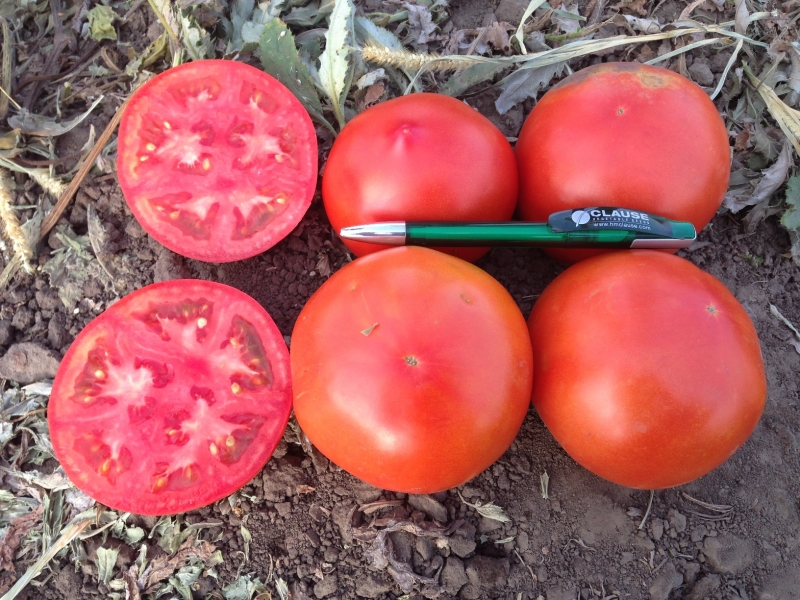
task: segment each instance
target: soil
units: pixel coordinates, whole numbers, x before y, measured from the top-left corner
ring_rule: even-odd
[[[225,560],[217,566],[218,578],[201,577],[193,589],[194,598],[222,598],[221,589],[244,573],[267,583],[274,599],[279,597],[274,581],[285,580],[292,599],[398,598],[531,599],[728,599],[787,600],[800,598],[800,357],[791,344],[792,332],[769,311],[772,304],[791,322],[800,326],[800,269],[789,257],[789,237],[772,216],[747,235],[739,218],[720,213],[682,256],[721,280],[744,306],[758,330],[767,371],[768,397],[765,413],[749,441],[727,462],[707,476],[679,488],[656,491],[645,520],[651,492],[620,487],[588,473],[565,454],[531,408],[516,441],[495,465],[462,487],[429,496],[411,496],[376,489],[355,479],[303,444],[292,428],[264,470],[236,498],[184,515],[185,523],[218,522],[208,533]],[[272,250],[246,261],[217,265],[182,259],[148,237],[130,214],[113,175],[96,175],[86,180],[63,220],[81,234],[87,231],[87,206],[93,205],[108,233],[102,259],[116,277],[86,279],[82,299],[73,310],[66,310],[45,275],[16,279],[0,297],[0,338],[3,354],[13,343],[32,342],[61,355],[84,325],[118,297],[154,281],[185,277],[218,280],[250,294],[268,310],[288,340],[301,307],[327,277],[351,258],[330,228],[319,197],[296,230]],[[496,248],[477,263],[508,288],[526,317],[541,291],[564,267],[537,250]],[[89,560],[80,571],[64,560],[53,564],[54,574],[43,587],[30,586],[18,598],[76,599],[107,596]],[[418,524],[417,533],[444,526],[434,537],[399,529],[388,534],[393,559],[410,567],[418,580],[411,591],[401,589],[387,568],[372,568],[366,554],[375,536],[367,526],[376,518],[384,525],[390,518]],[[493,112],[492,91],[467,99],[514,138],[531,102],[502,117]],[[452,2],[451,17],[457,27],[476,27],[491,19],[495,8],[479,1]],[[498,504],[511,520],[505,523],[481,516],[463,501]],[[72,133],[73,151],[86,143],[88,129]],[[320,130],[322,162],[330,146],[330,137]],[[40,256],[45,258],[60,244],[52,235]],[[121,551],[118,566],[127,568],[136,557]],[[540,491],[540,475],[549,474],[548,499]],[[113,111],[98,115],[95,124],[99,132]],[[147,16],[138,19],[138,36],[149,27]],[[698,48],[693,55],[706,63],[713,56]],[[715,509],[695,503],[692,498],[731,509]],[[153,520],[133,516],[133,520],[152,528]],[[366,504],[387,501],[376,513]],[[242,525],[253,538],[245,542]],[[622,59],[622,52],[603,59]],[[661,9],[675,12],[672,2]]]

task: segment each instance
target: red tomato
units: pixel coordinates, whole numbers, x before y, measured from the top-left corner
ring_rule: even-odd
[[[166,247],[185,256],[205,261],[224,262],[249,258],[275,245],[295,227],[310,205],[317,181],[317,146],[314,126],[300,102],[279,82],[260,70],[235,61],[205,60],[188,63],[161,73],[136,91],[123,115],[118,136],[118,174],[120,185],[133,214],[145,230]]]
[[[507,291],[493,277],[464,261],[426,248],[403,246],[358,259],[333,275],[311,298],[301,312],[293,332],[291,358],[294,387],[295,416],[312,443],[335,464],[376,487],[410,493],[430,493],[455,487],[479,474],[501,456],[515,438],[529,406],[532,367],[530,343],[523,315]]]
[[[727,189],[730,167],[730,149],[725,124],[707,94],[693,82],[669,70],[636,63],[606,63],[584,69],[566,78],[543,96],[527,117],[515,148],[520,178],[519,215],[525,221],[545,221],[552,212],[591,206],[614,206],[655,213],[672,219],[692,222],[699,232],[718,210]],[[570,262],[603,252],[599,250],[547,250],[553,257]]]
[[[150,515],[174,514],[207,505],[236,491],[260,471],[280,440],[291,410],[291,383],[288,351],[280,332],[265,310],[249,296],[225,285],[199,280],[175,280],[145,287],[119,301],[85,327],[66,353],[56,376],[48,410],[51,437],[56,456],[75,485],[100,502],[117,510]]]
[[[683,259],[656,251],[635,251],[604,254],[575,264],[555,279],[545,290],[533,308],[529,321],[536,370],[533,387],[533,403],[552,435],[576,461],[599,476],[625,486],[644,489],[660,489],[684,484],[711,471],[732,455],[753,432],[765,405],[766,383],[758,336],[746,312],[721,282]]]
[[[347,124],[333,145],[323,175],[322,192],[325,209],[335,231],[348,226],[375,222],[405,220],[502,221],[511,219],[517,199],[517,173],[513,151],[502,133],[486,118],[466,104],[448,96],[426,93],[419,93],[394,99],[369,108]],[[489,248],[436,248],[473,262],[486,253]],[[357,256],[379,251],[387,246],[344,240],[345,245]]]

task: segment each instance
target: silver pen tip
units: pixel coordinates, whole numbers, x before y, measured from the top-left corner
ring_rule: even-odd
[[[342,228],[339,233],[341,238],[356,241],[375,243],[387,245],[404,245],[406,240],[406,229],[405,222],[385,222],[369,224],[359,225]]]

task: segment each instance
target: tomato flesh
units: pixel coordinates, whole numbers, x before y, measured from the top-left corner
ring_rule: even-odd
[[[177,280],[148,286],[124,298],[90,323],[77,338],[65,356],[55,380],[48,415],[55,454],[73,482],[93,498],[113,508],[140,514],[172,514],[203,506],[229,494],[243,485],[263,467],[282,435],[292,406],[288,351],[281,335],[267,313],[250,296],[221,284],[202,281]]]
[[[173,251],[188,257],[215,262],[238,260],[263,252],[286,236],[305,214],[315,191],[317,170],[317,146],[315,132],[309,116],[293,95],[278,81],[251,66],[231,61],[208,60],[188,63],[159,74],[135,93],[123,115],[119,136],[118,169],[120,185],[134,215],[148,233]]]

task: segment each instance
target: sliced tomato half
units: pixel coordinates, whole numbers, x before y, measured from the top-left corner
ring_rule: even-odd
[[[86,326],[68,350],[55,379],[47,414],[55,454],[76,486],[98,501],[114,509],[147,515],[175,514],[207,505],[234,492],[255,476],[271,456],[285,429],[292,406],[289,354],[284,339],[268,313],[251,297],[233,288],[218,283],[196,280],[176,280],[147,286],[116,303]]]
[[[120,185],[132,212],[144,229],[162,244],[181,255],[210,262],[227,262],[251,257],[273,246],[291,232],[306,212],[313,197],[317,176],[317,144],[315,131],[307,111],[286,87],[264,72],[242,63],[222,60],[202,60],[172,68],[149,81],[134,94],[124,112],[119,128],[117,168]]]

